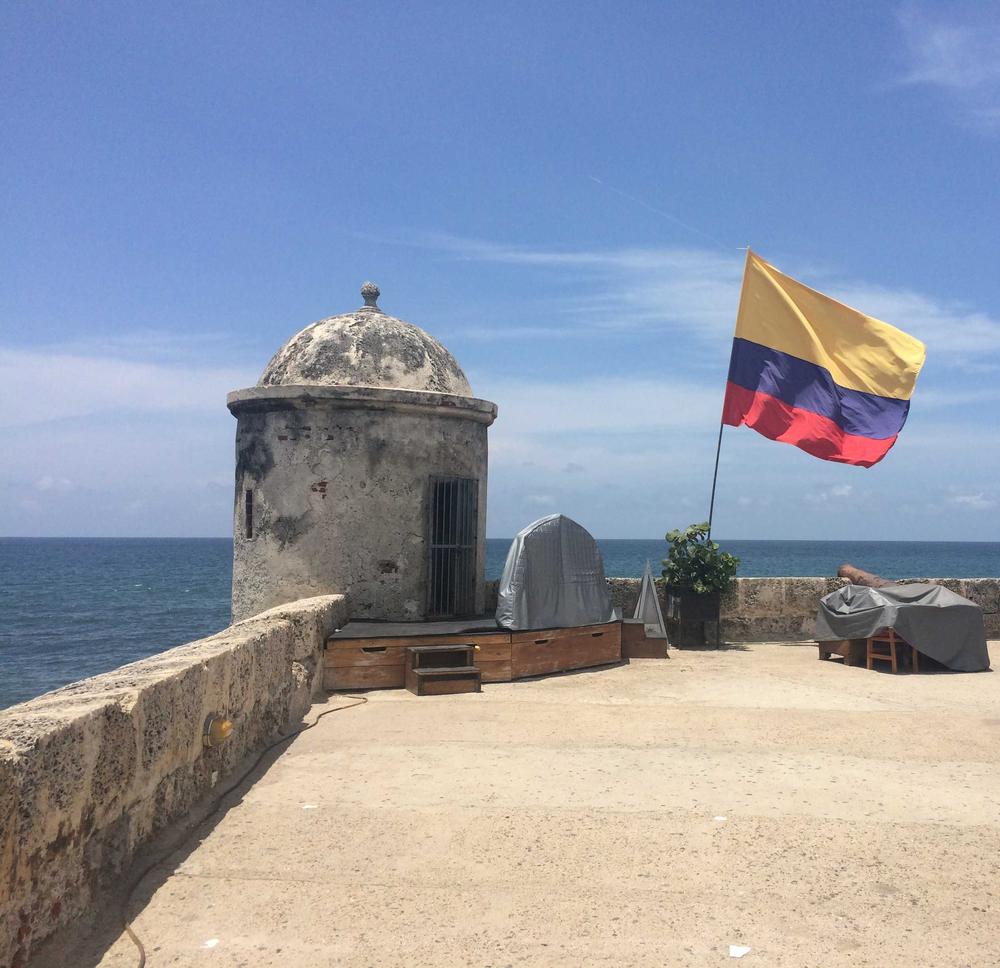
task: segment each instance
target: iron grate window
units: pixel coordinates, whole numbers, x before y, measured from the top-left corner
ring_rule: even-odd
[[[472,615],[475,608],[475,578],[477,539],[479,482],[475,479],[455,478],[433,478],[430,483],[429,522],[428,599],[428,617],[460,617]]]

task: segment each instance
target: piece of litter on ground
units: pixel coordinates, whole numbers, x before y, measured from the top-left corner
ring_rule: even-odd
[[[716,816],[712,819],[717,822],[723,822],[727,820],[727,816]]]
[[[302,804],[302,809],[307,810],[317,809],[319,805],[315,804],[307,804]]]
[[[209,949],[213,948],[218,945],[219,939],[212,938],[205,941],[202,946],[205,949]]]
[[[729,945],[729,957],[737,959],[741,958],[752,950],[749,946]]]

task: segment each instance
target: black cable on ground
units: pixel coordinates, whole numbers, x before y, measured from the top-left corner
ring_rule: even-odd
[[[357,700],[351,704],[324,711],[312,722],[297,729],[279,738],[263,748],[250,766],[222,792],[217,796],[210,810],[186,832],[180,841],[161,857],[146,866],[131,885],[126,893],[122,906],[122,923],[125,932],[135,945],[139,954],[138,968],[146,968],[146,952],[141,940],[132,928],[128,916],[128,911],[137,888],[151,871],[168,859],[189,841],[192,835],[219,811],[225,798],[242,783],[258,766],[266,754],[278,746],[315,727],[325,716],[368,703],[367,697],[345,695],[344,698]]]

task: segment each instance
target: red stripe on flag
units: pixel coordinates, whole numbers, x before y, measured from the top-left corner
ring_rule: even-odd
[[[869,467],[881,460],[896,441],[896,436],[884,439],[875,439],[846,433],[832,420],[814,413],[796,408],[771,395],[746,389],[728,381],[723,411],[723,423],[734,426],[745,424],[769,439],[794,445],[818,458],[860,466]]]

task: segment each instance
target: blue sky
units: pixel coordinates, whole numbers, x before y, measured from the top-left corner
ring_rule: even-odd
[[[706,516],[714,449],[745,244],[787,272],[925,340],[929,351],[906,429],[884,462],[869,470],[826,463],[738,428],[725,430],[715,532],[733,538],[1000,539],[1000,258],[1000,5],[539,3],[493,4],[5,4],[0,10],[0,179],[0,421],[5,442],[0,470],[0,535],[226,535],[230,529],[234,421],[224,406],[226,391],[252,384],[277,346],[307,323],[358,306],[361,280],[376,279],[385,308],[442,338],[464,366],[478,395],[498,402],[501,415],[491,431],[489,534],[506,537],[540,514],[561,509],[601,537],[651,537]]]

